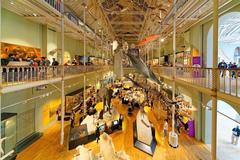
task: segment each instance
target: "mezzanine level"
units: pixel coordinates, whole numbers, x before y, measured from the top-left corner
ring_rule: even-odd
[[[34,87],[59,82],[62,80],[62,72],[64,68],[64,80],[80,77],[83,75],[90,74],[88,73],[94,72],[107,71],[111,71],[112,67],[110,66],[105,65],[100,66],[92,65],[87,66],[79,65],[77,66],[40,66],[36,67],[32,66],[16,67],[18,66],[12,67],[2,67],[2,87],[1,91],[2,93],[6,93],[20,90]]]
[[[174,68],[172,67],[158,66],[160,67],[153,67],[151,68],[155,74],[159,77],[170,81],[174,81],[178,84],[196,89],[199,91],[204,93],[210,95],[214,94],[213,85],[217,84],[217,94],[218,98],[224,99],[228,101],[230,101],[237,104],[240,104],[239,97],[240,99],[240,69],[218,69],[217,72],[218,77],[217,78],[217,82],[213,82],[212,79],[213,73],[213,69],[211,68],[204,68],[182,67],[178,67],[174,70]],[[125,73],[130,73],[135,71],[135,69],[130,67],[128,67],[123,69]],[[175,70],[176,74],[175,80],[174,78],[173,78]]]

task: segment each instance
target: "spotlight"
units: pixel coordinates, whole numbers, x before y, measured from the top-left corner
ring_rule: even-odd
[[[164,38],[163,39],[162,37],[161,42],[164,42]]]

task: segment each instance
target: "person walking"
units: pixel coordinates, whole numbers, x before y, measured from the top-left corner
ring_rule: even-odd
[[[96,134],[96,138],[97,144],[100,139],[100,132],[99,123],[97,123],[96,127],[95,136]]]
[[[181,123],[179,119],[180,118],[176,118],[176,128],[178,132],[178,134],[180,134],[181,124]]]
[[[240,130],[239,126],[236,126],[236,127],[232,129],[232,144],[237,145],[238,143],[239,138],[240,134]]]
[[[168,132],[168,123],[167,119],[165,119],[164,128],[163,126],[164,136],[164,140],[167,136]]]

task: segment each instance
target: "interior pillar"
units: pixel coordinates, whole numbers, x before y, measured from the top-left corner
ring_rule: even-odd
[[[217,72],[218,64],[218,6],[219,4],[218,0],[214,0],[213,9],[213,71],[212,81],[213,85],[213,90],[214,92],[212,96],[212,129],[211,154],[211,159],[213,160],[217,160],[217,91],[218,77]]]
[[[159,67],[161,64],[160,63],[161,51],[161,41],[159,37],[159,58],[158,56],[159,60]]]
[[[198,110],[197,115],[198,115],[197,130],[197,138],[200,142],[202,135],[202,93],[200,92],[198,92]]]
[[[48,42],[47,38],[48,34],[48,29],[47,25],[43,25],[42,28],[42,56],[48,57],[47,56],[47,55],[48,49],[47,51],[48,46]]]
[[[63,145],[64,141],[64,124],[65,108],[65,102],[64,85],[64,0],[61,0],[61,133],[60,144]]]

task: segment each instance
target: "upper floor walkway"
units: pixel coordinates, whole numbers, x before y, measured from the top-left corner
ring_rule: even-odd
[[[159,77],[170,81],[174,81],[178,84],[182,85],[196,89],[201,92],[209,95],[213,95],[217,93],[218,98],[220,98],[233,102],[233,103],[240,104],[240,69],[217,69],[217,78],[216,76],[217,81],[215,82],[212,81],[213,72],[213,68],[205,68],[183,67],[176,67],[176,70],[172,67],[158,66],[151,68],[155,74]],[[136,71],[135,70],[134,68],[128,67],[123,69],[128,73]],[[215,84],[217,87],[217,92],[213,87]],[[174,75],[176,75],[175,77],[174,79]]]
[[[216,83],[217,89],[217,96],[223,99],[230,100],[235,103],[239,104],[240,92],[240,69],[217,69],[217,82],[212,81],[213,72],[213,68],[201,68],[179,67],[174,68],[170,67],[159,66],[157,67],[152,67],[153,72],[159,77],[172,81],[174,81],[178,84],[184,85],[187,87],[191,87],[203,93],[210,95],[214,95],[215,91],[213,87]],[[80,77],[93,72],[110,71],[114,70],[112,66],[94,66],[96,65],[88,66],[50,66],[34,67],[30,66],[26,67],[2,67],[2,85],[1,87],[2,93],[6,93],[15,91],[34,87],[47,84],[59,82],[62,80],[62,72],[64,68],[64,80]],[[124,73],[131,73],[136,72],[134,68],[124,68]],[[174,77],[174,71],[176,76]]]
[[[21,66],[7,67],[2,67],[2,75],[1,73],[2,79],[1,93],[6,93],[15,91],[34,87],[47,84],[59,82],[62,80],[62,71],[64,71],[63,81],[64,80],[80,77],[84,75],[88,74],[92,72],[109,71],[111,71],[112,67],[107,65],[98,66],[94,65],[89,65],[83,66],[84,65],[80,65],[76,66],[37,66],[39,67],[31,66],[25,66],[19,67]]]

